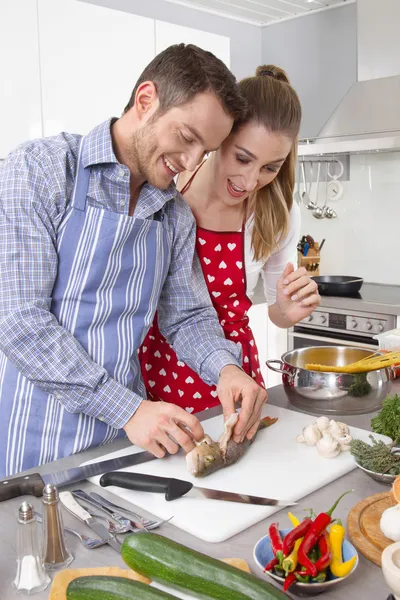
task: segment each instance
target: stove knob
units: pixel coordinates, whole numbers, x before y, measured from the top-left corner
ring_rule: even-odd
[[[326,323],[327,319],[325,315],[321,315],[320,318],[320,323],[322,324]]]
[[[368,331],[372,330],[372,326],[373,327],[371,322],[367,322],[365,325],[367,331]]]
[[[379,323],[378,326],[378,330],[381,332],[385,331],[383,330],[385,329],[383,324],[381,323]]]
[[[312,316],[314,315],[310,314],[307,319],[307,322],[312,322],[314,317]]]
[[[357,328],[358,324],[357,320],[355,319],[351,319],[350,324],[351,322],[351,327],[353,328]]]

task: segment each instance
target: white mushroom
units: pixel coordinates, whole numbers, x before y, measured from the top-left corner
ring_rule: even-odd
[[[318,418],[316,422],[317,426],[321,433],[327,429],[328,429],[329,425],[330,422],[328,417],[324,416],[322,416]]]
[[[333,420],[332,419],[329,423],[329,429],[334,436],[342,436],[350,433],[349,427],[345,424],[341,422],[337,422]]]
[[[333,436],[339,444],[341,452],[350,450],[350,442],[352,441],[352,437],[348,434],[344,434],[342,437],[338,436]]]
[[[323,431],[322,438],[317,442],[316,446],[319,454],[325,458],[333,458],[337,456],[340,452],[340,446],[338,440],[334,439],[329,430]]]
[[[316,423],[312,423],[303,428],[302,433],[296,437],[296,441],[301,443],[305,443],[310,446],[315,446],[321,438],[321,433],[318,428]]]

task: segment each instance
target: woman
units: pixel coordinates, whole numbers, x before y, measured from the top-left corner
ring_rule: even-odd
[[[317,287],[304,269],[295,270],[289,262],[295,255],[300,232],[300,209],[292,200],[293,195],[297,140],[301,118],[300,102],[284,71],[274,66],[264,66],[257,69],[256,76],[244,79],[239,86],[248,106],[245,118],[235,124],[231,133],[218,150],[208,157],[193,174],[185,173],[179,176],[177,186],[194,213],[197,223],[197,240],[196,247],[210,295],[226,337],[242,345],[243,355],[243,369],[260,385],[265,386],[261,373],[256,345],[249,324],[248,311],[252,304],[249,298],[261,272],[268,304],[269,319],[278,327],[287,328],[309,315],[319,303]],[[197,412],[218,404],[216,387],[208,385],[188,366],[181,362],[161,334],[155,321],[140,351],[142,371],[149,398],[176,403],[190,412]]]

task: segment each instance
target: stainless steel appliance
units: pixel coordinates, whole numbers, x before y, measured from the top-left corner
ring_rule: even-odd
[[[319,307],[309,316],[288,331],[288,352],[282,356],[281,360],[267,362],[269,368],[282,373],[282,382],[289,400],[296,407],[309,412],[333,414],[361,414],[378,409],[384,397],[389,393],[391,373],[389,369],[383,369],[378,372],[356,376],[339,374],[322,374],[306,371],[302,362],[308,352],[303,349],[321,348],[322,354],[336,347],[338,360],[347,360],[345,349],[352,353],[351,348],[363,349],[366,356],[378,349],[378,343],[372,336],[396,328],[396,316],[377,313],[370,313],[327,307]],[[321,358],[315,357],[310,362],[321,362]],[[335,364],[326,361],[324,364]],[[347,362],[337,362],[343,365]]]
[[[309,316],[288,331],[288,347],[289,351],[311,346],[354,346],[374,350],[378,349],[378,341],[373,339],[374,335],[396,328],[396,317],[392,315],[387,315],[376,313],[370,313],[324,307],[319,307]]]

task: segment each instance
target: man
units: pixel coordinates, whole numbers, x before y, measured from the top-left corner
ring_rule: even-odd
[[[146,401],[136,352],[145,337],[158,304],[160,327],[179,355],[209,383],[218,383],[218,393],[226,416],[233,412],[236,400],[242,399],[242,413],[234,434],[237,440],[254,435],[267,394],[239,368],[239,347],[224,338],[208,295],[195,252],[195,220],[173,186],[173,178],[179,171],[195,169],[205,154],[219,146],[243,108],[233,75],[215,56],[194,46],[182,44],[170,47],[155,58],[139,78],[123,116],[100,125],[85,137],[64,133],[52,138],[26,143],[9,155],[0,175],[0,411],[0,476],[5,476],[110,441],[125,432],[130,441],[160,457],[181,447],[188,452],[204,433],[197,418],[173,404]]]

